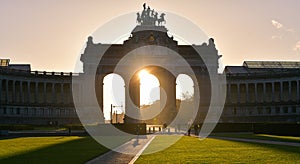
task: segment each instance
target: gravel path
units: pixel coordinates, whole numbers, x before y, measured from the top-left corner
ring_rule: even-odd
[[[146,135],[146,136],[135,138],[129,141],[115,149],[117,151],[114,151],[112,150],[106,153],[87,162],[85,163],[88,164],[100,164],[98,163],[105,164],[110,164],[114,163],[123,164],[134,163],[134,162],[142,152],[155,137],[155,135]],[[118,152],[125,152],[128,154],[123,154]]]

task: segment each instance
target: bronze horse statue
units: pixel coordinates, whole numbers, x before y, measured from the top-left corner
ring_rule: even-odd
[[[165,24],[166,22],[165,18],[164,20],[165,13],[163,13],[159,16],[161,17],[156,21],[158,21],[158,25],[161,25],[163,21]]]

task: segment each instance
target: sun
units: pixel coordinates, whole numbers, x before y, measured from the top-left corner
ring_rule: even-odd
[[[150,75],[148,71],[146,70],[143,70],[139,71],[138,75],[140,79],[142,79]]]
[[[140,105],[148,105],[155,101],[160,99],[160,94],[159,85],[160,87],[159,81],[156,76],[150,73],[149,70],[145,69],[138,71],[138,75],[140,82]]]

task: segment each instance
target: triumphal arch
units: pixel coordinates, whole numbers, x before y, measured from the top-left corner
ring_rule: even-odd
[[[172,122],[178,113],[178,105],[176,102],[176,77],[180,74],[185,74],[191,77],[194,83],[194,100],[195,98],[194,106],[197,112],[193,112],[193,122],[202,123],[206,116],[212,99],[212,82],[218,80],[218,59],[222,56],[219,55],[214,43],[214,39],[209,39],[208,42],[200,45],[180,45],[173,37],[168,34],[168,30],[164,25],[166,22],[164,13],[159,14],[151,8],[145,6],[141,13],[137,13],[137,25],[132,31],[128,39],[121,44],[112,44],[94,43],[93,38],[89,36],[85,50],[80,59],[83,63],[83,78],[93,77],[94,81],[94,90],[85,93],[95,92],[97,104],[103,111],[103,80],[105,76],[111,73],[115,73],[121,76],[125,82],[125,123],[137,123],[153,119],[151,112],[141,111],[140,106],[140,81],[138,75],[139,71],[146,69],[150,73],[157,77],[159,81],[161,91],[160,100],[164,105],[154,115],[158,116],[159,122],[168,124]]]

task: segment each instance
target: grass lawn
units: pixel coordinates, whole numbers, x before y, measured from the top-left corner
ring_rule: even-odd
[[[194,137],[184,136],[176,143],[170,147],[160,152],[155,153],[147,155],[141,155],[135,163],[300,163],[300,147],[295,147],[272,145],[264,144],[248,143],[215,139],[210,139],[200,140]],[[151,151],[172,138],[173,136],[157,136],[152,142],[146,149],[145,151]]]
[[[108,151],[109,150],[100,145],[90,137],[85,137],[70,136],[66,137],[25,137],[6,139],[0,139],[0,163],[7,163],[11,164],[18,163],[71,163],[83,163],[95,157]]]
[[[210,136],[213,136],[227,137],[238,138],[257,139],[264,140],[280,141],[285,142],[291,142],[300,143],[300,137],[285,136],[269,135],[265,134],[261,134],[243,133],[215,133]]]

